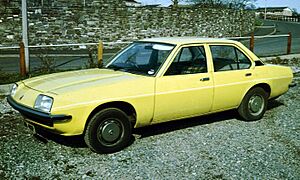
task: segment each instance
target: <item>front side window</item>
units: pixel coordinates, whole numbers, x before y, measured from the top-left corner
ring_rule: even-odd
[[[220,45],[212,45],[214,46],[210,46],[211,51],[213,60],[214,67],[214,71],[216,72],[221,71],[236,70],[245,69],[249,69],[251,65],[251,61],[239,50],[236,48],[232,46]]]
[[[185,47],[181,49],[166,72],[165,75],[175,75],[190,74],[203,73],[207,72],[207,65],[204,47],[202,46],[193,46],[189,47]]]
[[[112,60],[106,67],[106,68],[123,71],[138,74],[152,76],[156,74],[160,67],[165,61],[175,46],[174,45],[158,43],[141,42],[137,42],[132,44],[125,49],[116,56]]]

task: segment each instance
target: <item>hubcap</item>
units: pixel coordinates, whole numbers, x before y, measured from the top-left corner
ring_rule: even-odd
[[[116,141],[120,138],[121,132],[122,131],[121,126],[119,122],[115,120],[108,120],[110,121],[105,121],[100,127],[98,132],[98,136],[99,140],[106,141],[104,142],[112,143]]]
[[[264,100],[262,96],[258,95],[254,95],[249,99],[249,103],[248,106],[251,114],[256,115],[260,114],[263,110],[264,106]]]

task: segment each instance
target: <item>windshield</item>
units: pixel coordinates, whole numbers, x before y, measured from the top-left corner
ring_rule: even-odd
[[[125,49],[121,52],[114,58],[112,60],[106,67],[110,69],[119,70],[137,74],[140,74],[150,76],[154,76],[157,72],[175,46],[173,45],[157,43],[141,42],[137,42],[130,45]]]

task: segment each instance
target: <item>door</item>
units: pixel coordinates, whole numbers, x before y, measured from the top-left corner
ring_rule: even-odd
[[[186,46],[181,48],[171,64],[168,68],[163,76],[157,78],[156,83],[155,106],[153,122],[154,123],[162,122],[177,119],[194,116],[209,112],[212,106],[213,96],[213,82],[211,73],[209,73],[206,55],[204,46],[200,45],[196,46]]]
[[[210,48],[212,56],[214,71],[214,85],[215,89],[214,92],[213,111],[217,111],[234,108],[238,107],[246,91],[251,87],[253,76],[252,62],[249,59],[244,53],[235,46],[227,45],[211,45]]]

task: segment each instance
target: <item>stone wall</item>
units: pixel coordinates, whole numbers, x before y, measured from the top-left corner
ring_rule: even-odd
[[[129,8],[120,0],[99,0],[93,1],[86,5],[74,4],[63,1],[46,6],[41,7],[40,4],[34,6],[31,4],[28,9],[29,26],[29,45],[44,44],[81,43],[92,42],[97,42],[101,39],[105,42],[130,41],[150,37],[173,36],[205,36],[218,37],[239,36],[247,33],[253,30],[254,26],[254,12],[228,9],[214,9],[194,7],[170,8],[148,8],[144,7],[138,8]],[[20,12],[16,14],[16,8],[1,15],[0,22],[0,45],[5,46],[17,45],[21,39],[21,24]]]

